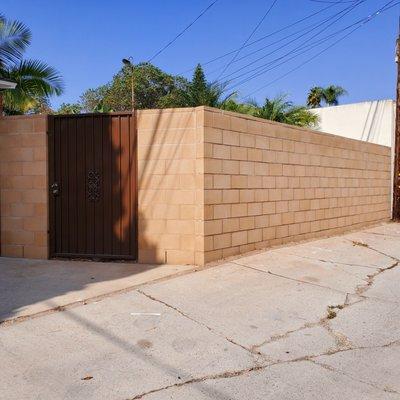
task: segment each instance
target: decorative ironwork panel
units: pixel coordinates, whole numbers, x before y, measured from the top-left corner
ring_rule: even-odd
[[[92,170],[89,170],[87,176],[87,196],[89,201],[94,202],[98,202],[100,198],[100,194],[101,180],[100,174],[96,171]]]

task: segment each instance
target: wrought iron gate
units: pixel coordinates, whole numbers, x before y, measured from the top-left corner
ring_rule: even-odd
[[[49,162],[50,256],[55,257],[81,257],[92,258],[137,259],[137,171],[136,134],[134,116],[130,113],[51,115],[48,120]]]

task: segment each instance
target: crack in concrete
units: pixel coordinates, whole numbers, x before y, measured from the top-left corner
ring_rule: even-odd
[[[350,340],[343,334],[339,332],[335,332],[330,325],[329,320],[326,315],[317,322],[308,322],[296,329],[291,330],[279,335],[273,336],[258,345],[254,345],[249,348],[236,342],[232,339],[227,337],[203,323],[191,317],[177,308],[144,292],[140,289],[127,288],[123,291],[135,290],[144,296],[169,308],[195,323],[205,328],[236,346],[250,353],[253,357],[254,366],[246,369],[229,371],[222,372],[218,374],[208,375],[191,379],[151,390],[147,392],[137,395],[129,400],[134,400],[141,399],[148,395],[176,387],[180,387],[191,384],[204,382],[210,380],[233,378],[234,377],[266,369],[276,365],[294,363],[303,361],[307,361],[326,369],[340,373],[355,381],[369,385],[375,388],[386,392],[400,394],[400,393],[388,388],[382,388],[365,381],[355,379],[344,372],[314,359],[324,356],[331,356],[342,352],[382,348],[400,344],[400,339],[380,346],[360,347],[354,347]],[[292,334],[308,328],[316,327],[321,325],[335,340],[336,344],[336,348],[316,355],[308,355],[291,360],[284,361],[278,360],[272,360],[257,350],[264,345],[287,338]],[[375,273],[367,275],[366,283],[355,288],[355,293],[351,294],[322,285],[317,284],[292,278],[235,262],[230,263],[259,272],[290,280],[304,284],[315,286],[346,294],[345,300],[341,307],[335,306],[339,308],[338,313],[343,309],[354,305],[367,299],[363,294],[373,285],[375,278],[384,272],[392,269],[399,265],[400,260],[393,256],[387,254],[362,243],[352,241],[353,245],[367,248],[387,257],[395,261],[393,264],[385,268],[374,267],[359,265],[361,267],[369,268],[374,270],[379,269]],[[293,256],[315,260],[332,264],[339,264],[353,266],[356,264],[340,263],[303,256],[293,255]],[[357,301],[350,302],[350,294],[361,298]],[[262,358],[264,363],[260,362],[256,357]],[[57,311],[63,311],[67,306],[59,310]]]
[[[400,235],[391,234],[381,233],[368,231],[365,233],[381,236],[386,237],[399,238],[400,238]]]
[[[147,282],[140,283],[120,289],[118,289],[81,300],[74,301],[63,305],[52,306],[48,309],[31,314],[8,318],[4,319],[0,319],[0,329],[31,320],[49,315],[54,313],[63,312],[78,307],[83,306],[105,300],[111,297],[137,290],[137,288],[156,284],[176,278],[198,272],[210,268],[206,266],[204,267],[198,267],[175,273],[151,280]]]
[[[327,315],[316,322],[309,322],[296,329],[288,331],[282,334],[273,336],[258,344],[251,347],[252,351],[255,351],[264,345],[288,338],[291,334],[310,328],[318,326],[323,327],[335,341],[337,349],[333,353],[329,351],[329,354],[333,354],[338,351],[349,350],[355,349],[354,348],[353,344],[347,336],[340,332],[334,331],[330,325],[330,319]],[[343,304],[328,307],[328,310],[332,308],[337,309],[335,316],[336,317],[338,313],[344,309],[364,301],[368,298],[362,295],[366,291],[372,286],[376,277],[384,272],[392,269],[399,265],[398,261],[385,268],[379,268],[378,271],[373,274],[367,275],[367,280],[366,284],[357,286],[354,294],[346,293],[346,297]],[[238,263],[233,262],[233,264],[270,274],[277,275],[264,271]],[[350,302],[350,295],[358,296],[359,300]],[[298,281],[302,283],[309,283],[307,282]]]
[[[358,285],[356,288],[355,294],[359,296],[361,296],[372,286],[374,282],[376,277],[383,273],[392,269],[393,269],[399,265],[399,261],[397,259],[393,264],[388,267],[384,268],[380,268],[378,271],[373,274],[367,275],[366,284],[362,285]]]
[[[310,356],[310,360],[311,359],[324,356],[329,356],[344,352],[363,350],[367,350],[385,348],[393,346],[400,345],[400,339],[396,339],[396,340],[386,343],[382,345],[372,346],[359,346],[340,349],[333,350],[329,350],[325,352],[321,353],[317,355]]]
[[[373,349],[389,347],[393,345],[400,344],[400,339],[380,346],[370,346],[341,349],[326,352],[311,356],[305,356],[290,360],[280,361],[282,360],[277,360],[267,365],[259,365],[245,369],[230,371],[225,371],[218,374],[206,375],[201,377],[193,378],[183,382],[180,382],[151,390],[137,395],[127,400],[138,400],[144,398],[145,396],[163,391],[173,388],[177,388],[196,383],[205,382],[211,380],[226,379],[244,375],[250,373],[267,369],[278,365],[295,363],[305,361],[311,362],[316,365],[332,372],[337,372],[355,381],[372,386],[377,389],[386,392],[398,394],[399,393],[391,389],[375,386],[369,382],[358,380],[331,366],[315,360],[316,358],[324,356],[330,356],[341,352],[354,351],[368,349]]]
[[[315,283],[298,279],[275,273],[268,270],[268,271],[263,270],[256,267],[249,266],[247,265],[232,261],[230,261],[230,264],[233,264],[239,266],[256,271],[262,273],[269,275],[292,281],[299,283],[305,284],[321,288],[326,289],[337,292],[342,294],[346,294],[347,293],[341,290],[332,288],[328,286],[322,285]],[[268,265],[264,267],[268,268]]]
[[[212,328],[205,324],[193,318],[176,307],[173,306],[166,302],[146,293],[138,288],[136,291],[151,300],[159,303],[173,310],[178,313],[182,316],[199,325],[205,328],[211,332],[226,340],[232,344],[239,347],[249,353],[254,357],[256,356],[264,359],[264,361],[268,361],[265,355],[261,354],[260,352],[252,351],[252,349],[245,346],[224,335],[220,332],[216,331]],[[252,359],[257,367],[260,363],[257,359]]]
[[[284,334],[274,335],[259,344],[254,345],[251,347],[254,351],[259,348],[265,345],[276,342],[289,337],[291,334],[299,332],[303,330],[319,326],[319,322],[313,322],[315,323],[310,322],[305,324],[300,327],[283,333]]]
[[[204,377],[193,378],[186,381],[173,384],[165,386],[161,388],[154,389],[144,393],[135,396],[127,400],[136,400],[141,399],[146,396],[155,393],[170,389],[171,388],[177,388],[191,384],[196,383],[204,382],[210,380],[224,379],[231,378],[243,375],[252,372],[262,370],[268,366],[255,366],[250,368],[241,370],[230,371],[226,371],[218,374],[210,375],[202,376]]]
[[[285,254],[293,256],[303,259],[304,259],[326,263],[332,264],[335,265],[342,265],[346,266],[366,268],[375,270],[380,267],[376,266],[373,266],[357,264],[346,263],[337,261],[334,261],[322,259],[312,257],[302,256],[288,252],[288,253]]]
[[[251,346],[251,350],[255,351],[261,347],[270,343],[284,339],[290,336],[290,334],[309,328],[320,326],[325,329],[328,333],[335,341],[338,350],[353,348],[353,344],[347,336],[340,332],[333,330],[329,323],[331,319],[337,316],[338,312],[350,306],[366,300],[366,297],[361,295],[371,287],[376,277],[377,276],[386,271],[395,268],[399,263],[396,259],[396,262],[385,268],[380,268],[373,274],[367,275],[366,284],[361,285],[357,285],[354,295],[361,297],[358,301],[351,302],[349,297],[350,293],[346,293],[346,298],[343,304],[328,307],[328,311],[333,308],[337,308],[337,312],[334,312],[333,317],[329,318],[329,314],[317,322],[311,323],[313,322],[307,323],[296,329],[269,338],[259,344]],[[298,282],[324,288],[336,291],[340,293],[345,293],[342,291],[313,283],[292,278],[260,269],[236,262],[232,261],[231,263],[239,266],[286,279],[292,280]],[[393,257],[383,254],[388,257],[393,259]]]
[[[345,376],[353,381],[360,383],[365,384],[383,392],[388,393],[396,394],[400,394],[400,393],[391,388],[383,387],[378,386],[370,382],[360,379],[358,379],[346,373],[340,369],[333,367],[330,365],[320,362],[317,361],[313,359],[310,359],[311,362],[329,371],[339,373]]]
[[[400,262],[400,260],[394,256],[391,255],[381,251],[372,247],[367,243],[354,240],[347,239],[345,239],[349,241],[354,245],[352,246],[357,246],[364,247],[376,252],[377,253],[387,257],[390,258],[395,261]]]

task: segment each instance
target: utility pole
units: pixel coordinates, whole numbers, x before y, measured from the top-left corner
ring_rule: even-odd
[[[392,216],[393,220],[400,221],[400,30],[399,35],[397,39],[396,46],[397,79],[396,108],[395,134],[394,151],[394,168],[393,191],[393,212]]]

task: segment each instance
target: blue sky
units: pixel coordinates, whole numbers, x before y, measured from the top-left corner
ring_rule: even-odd
[[[33,31],[33,40],[26,57],[38,58],[57,68],[64,77],[66,88],[64,96],[52,100],[54,108],[62,102],[75,102],[84,90],[108,82],[121,66],[121,57],[133,56],[135,62],[147,60],[210,4],[212,0],[115,0],[111,1],[101,0],[2,0],[1,12],[9,18],[22,20]],[[396,73],[394,59],[399,10],[397,6],[375,18],[341,42],[299,69],[252,95],[258,100],[281,93],[288,93],[295,102],[304,104],[307,91],[313,85],[337,84],[346,88],[350,94],[343,99],[343,103],[380,99],[394,98]],[[273,0],[220,0],[180,39],[154,60],[155,64],[170,73],[183,73],[199,62],[204,62],[240,47],[270,5]],[[251,40],[257,39],[310,14],[330,5],[310,0],[279,0]],[[286,73],[328,46],[328,42],[235,88],[243,96],[249,94]],[[318,36],[323,37],[370,14],[386,4],[389,0],[366,0]],[[336,5],[299,25],[242,50],[238,58],[289,34],[330,17],[349,6],[348,0],[341,5]],[[312,33],[252,66],[244,68],[243,72],[295,49],[310,37]],[[207,66],[206,71],[210,80],[215,79],[222,67],[230,60],[231,56]],[[255,59],[256,54],[232,65],[225,74],[231,73]],[[283,43],[258,52],[257,56],[264,55]]]

